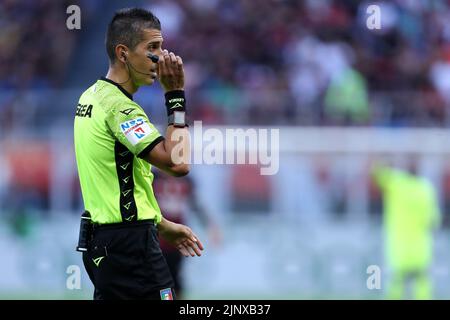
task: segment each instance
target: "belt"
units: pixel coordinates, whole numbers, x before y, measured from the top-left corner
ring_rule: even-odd
[[[155,220],[151,219],[146,219],[144,220],[140,220],[128,222],[128,221],[117,223],[101,224],[93,223],[93,229],[94,231],[98,230],[102,230],[119,229],[132,227],[147,226],[155,226],[155,228],[157,224]]]

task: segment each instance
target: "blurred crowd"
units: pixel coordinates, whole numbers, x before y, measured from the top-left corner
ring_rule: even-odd
[[[178,1],[148,1],[149,5],[162,20],[167,46],[179,52],[187,62],[190,96],[195,95],[196,116],[213,122],[263,124],[322,125],[440,126],[447,124],[450,86],[449,42],[450,38],[450,7],[448,1],[404,0],[388,1],[329,0],[299,1],[292,0],[254,1],[200,0]],[[381,30],[369,30],[365,24],[368,18],[367,7],[373,4],[379,5],[381,14]]]
[[[64,1],[41,0],[37,1],[27,0],[23,1],[11,0],[2,0],[0,4],[0,22],[2,30],[0,37],[0,90],[21,90],[33,88],[40,88],[44,89],[62,85],[62,80],[73,49],[75,33],[68,33],[66,28],[60,28],[66,24],[66,9],[71,3]]]
[[[241,0],[237,1],[221,0],[142,0],[142,6],[151,9],[161,20],[166,47],[182,56],[186,64],[187,80],[192,117],[213,124],[314,125],[433,126],[445,126],[450,120],[449,106],[450,100],[450,3],[443,0],[405,0],[383,1],[335,0],[267,0],[263,1]],[[50,0],[30,1],[5,0],[0,3],[0,23],[2,27],[0,38],[0,119],[6,120],[4,113],[13,109],[5,107],[11,100],[6,99],[26,89],[45,88],[63,88],[76,41],[82,42],[89,32],[68,32],[65,26],[67,2]],[[367,12],[368,5],[379,5],[381,29],[370,30],[365,23],[371,14]],[[94,17],[102,7],[99,0],[79,3],[84,17]],[[71,113],[73,104],[67,104],[67,113]],[[100,29],[106,26],[94,24],[89,25]]]

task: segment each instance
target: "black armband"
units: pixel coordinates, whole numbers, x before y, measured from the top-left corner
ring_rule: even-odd
[[[176,127],[183,127],[187,126],[185,116],[186,116],[185,107],[186,100],[185,99],[185,95],[183,90],[176,90],[165,93],[166,102],[165,104],[167,109],[168,119],[168,125],[173,125]]]
[[[175,111],[180,111],[185,112],[186,99],[185,98],[184,90],[174,90],[165,93],[165,103],[167,111],[168,116],[172,115]]]

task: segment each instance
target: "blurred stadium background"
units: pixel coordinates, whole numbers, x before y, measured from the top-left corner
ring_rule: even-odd
[[[204,126],[280,128],[280,171],[274,176],[261,176],[257,165],[193,165],[192,172],[200,199],[219,223],[223,234],[223,244],[218,247],[210,246],[205,231],[193,217],[190,223],[205,240],[207,250],[202,258],[188,259],[184,272],[188,299],[232,298],[279,299],[382,299],[389,272],[384,263],[382,205],[380,193],[369,176],[370,160],[386,154],[399,166],[405,166],[412,156],[419,157],[420,173],[430,179],[438,192],[443,224],[435,233],[434,259],[430,273],[433,277],[435,298],[450,298],[450,240],[449,236],[450,198],[449,126],[450,122],[450,2],[432,0],[357,1],[307,0],[236,0],[105,1],[0,0],[0,253],[0,299],[90,299],[92,288],[83,269],[80,254],[75,251],[80,215],[83,209],[74,159],[72,140],[73,119],[79,94],[108,70],[103,36],[108,22],[117,7],[139,6],[151,9],[161,20],[166,47],[184,58],[191,119],[202,120]],[[163,127],[166,120],[161,88],[157,85],[138,92],[136,99],[146,110],[153,122]],[[66,289],[67,267],[78,264],[83,271],[80,291]],[[66,8],[73,3],[81,7],[81,30],[68,30]],[[381,7],[381,30],[368,30],[366,9],[372,3]],[[369,290],[366,285],[369,265],[379,265],[382,271],[381,290]]]

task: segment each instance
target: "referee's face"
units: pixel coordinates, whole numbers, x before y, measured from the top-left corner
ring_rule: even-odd
[[[129,53],[128,60],[132,66],[129,70],[135,86],[152,85],[157,78],[157,63],[153,63],[146,55],[149,53],[160,56],[162,55],[162,48],[161,50],[163,39],[160,30],[154,29],[144,29],[141,34],[142,38],[140,43]]]

